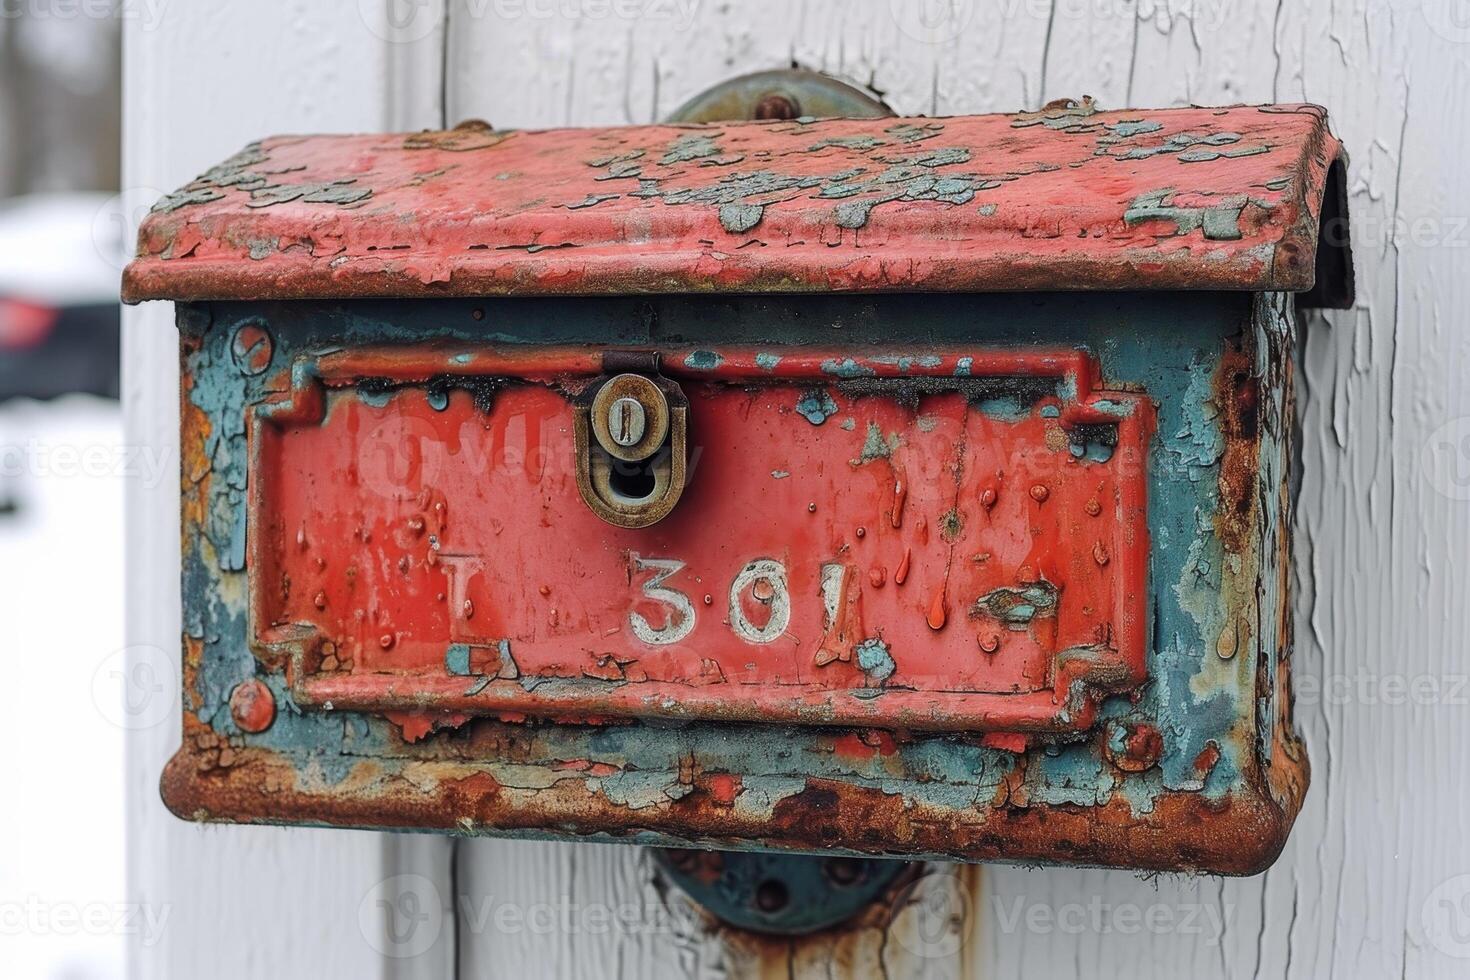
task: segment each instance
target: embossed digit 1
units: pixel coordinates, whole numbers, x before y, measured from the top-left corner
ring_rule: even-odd
[[[629,613],[629,625],[636,637],[643,642],[652,645],[668,645],[680,642],[692,632],[696,623],[696,612],[693,604],[687,595],[662,583],[685,567],[685,563],[675,559],[646,558],[633,554],[631,558],[635,572],[654,571],[653,576],[644,583],[641,590],[644,597],[673,608],[661,628],[655,628],[637,611]],[[675,613],[681,614],[676,623]]]
[[[732,629],[741,639],[758,644],[769,644],[784,634],[790,622],[790,598],[786,578],[786,569],[781,562],[769,559],[758,559],[748,563],[737,576],[732,584],[729,596],[729,621]],[[742,606],[742,595],[747,588],[753,589],[756,600],[767,605],[770,611],[769,619],[763,627],[757,627],[748,620]]]

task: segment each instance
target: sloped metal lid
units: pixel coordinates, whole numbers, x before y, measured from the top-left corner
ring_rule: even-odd
[[[1328,131],[1325,110],[1309,105],[1097,112],[1090,104],[1065,103],[1035,113],[942,118],[837,119],[498,132],[483,126],[401,135],[277,137],[253,145],[158,203],[140,230],[138,256],[124,274],[124,299],[386,298],[684,293],[1202,289],[1305,292],[1312,305],[1350,306],[1352,295],[1340,143]]]

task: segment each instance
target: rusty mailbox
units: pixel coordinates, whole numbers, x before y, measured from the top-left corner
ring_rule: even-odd
[[[442,133],[268,138],[157,203],[125,279],[127,300],[176,300],[182,363],[183,745],[162,776],[165,802],[184,819],[408,829],[851,855],[1043,862],[1253,873],[1273,861],[1301,804],[1309,768],[1291,718],[1292,379],[1300,308],[1351,302],[1341,149],[1312,105],[1106,112],[1073,102],[1013,116],[809,120],[513,132],[473,124]]]

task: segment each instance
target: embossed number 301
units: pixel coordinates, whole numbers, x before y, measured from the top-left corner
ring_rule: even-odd
[[[784,564],[772,559],[757,559],[746,565],[734,579],[729,592],[729,623],[736,635],[749,643],[770,644],[784,634],[790,622],[790,599]],[[676,559],[645,558],[634,554],[631,558],[635,571],[654,573],[642,586],[642,596],[671,608],[662,626],[655,627],[637,611],[629,613],[629,624],[637,639],[652,645],[671,645],[686,639],[696,626],[696,609],[687,595],[665,584],[669,578],[685,567],[685,563]],[[754,625],[745,614],[741,598],[746,589],[756,590],[756,595],[769,606],[770,616],[763,626]]]

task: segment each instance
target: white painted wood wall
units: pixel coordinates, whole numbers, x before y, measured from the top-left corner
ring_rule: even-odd
[[[419,128],[475,116],[512,127],[648,122],[730,74],[795,63],[870,82],[902,113],[946,114],[1035,108],[1051,98],[1092,94],[1106,107],[1282,101],[1322,102],[1353,155],[1350,184],[1360,299],[1356,310],[1313,320],[1306,343],[1302,414],[1306,471],[1299,507],[1298,708],[1314,764],[1313,787],[1284,856],[1267,875],[1247,880],[1140,878],[1129,873],[989,867],[939,879],[926,905],[900,916],[899,942],[874,934],[765,957],[701,932],[684,916],[645,931],[597,927],[585,909],[657,902],[646,862],[631,848],[405,838],[323,831],[199,828],[176,822],[157,802],[157,772],[177,741],[177,722],[133,733],[128,760],[131,897],[171,908],[164,942],[130,952],[135,977],[639,977],[781,975],[1008,977],[1459,977],[1470,974],[1470,909],[1470,861],[1470,642],[1470,323],[1470,186],[1463,163],[1470,148],[1470,4],[1463,0],[471,0],[266,0],[148,5],[126,23],[126,183],[141,195],[176,186],[257,136],[281,132]],[[129,643],[172,651],[179,637],[177,495],[168,485],[133,489],[128,507]],[[163,448],[176,444],[176,338],[166,306],[128,313],[124,375],[130,443]],[[420,890],[468,899],[423,956],[382,957],[360,927],[359,909],[377,882],[401,872],[425,876]],[[575,905],[570,931],[550,917],[497,929],[496,908]],[[954,942],[944,924],[959,913]]]

